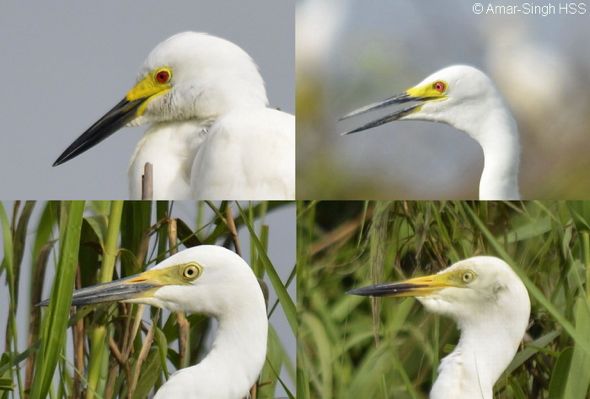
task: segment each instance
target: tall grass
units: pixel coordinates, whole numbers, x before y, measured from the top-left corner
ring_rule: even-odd
[[[298,204],[298,301],[301,324],[298,337],[298,391],[301,398],[426,398],[436,376],[440,359],[451,351],[459,338],[456,326],[448,319],[430,314],[413,299],[384,299],[372,301],[366,298],[346,295],[348,289],[376,282],[395,281],[408,277],[436,272],[463,258],[485,254],[498,256],[508,262],[525,282],[532,301],[531,319],[522,347],[495,387],[495,398],[551,398],[584,399],[590,396],[590,202],[525,202],[519,203],[473,202],[321,202]]]
[[[205,315],[172,313],[151,309],[147,319],[141,305],[115,304],[80,308],[76,311],[70,307],[72,289],[128,276],[142,271],[183,248],[204,244],[220,244],[239,252],[242,246],[250,244],[250,264],[261,281],[267,276],[278,299],[269,304],[269,314],[282,307],[295,335],[296,316],[294,303],[286,290],[292,279],[283,283],[267,254],[268,244],[274,228],[265,224],[266,214],[286,204],[276,202],[253,204],[194,202],[196,220],[184,220],[176,215],[173,202],[115,202],[81,202],[15,203],[10,211],[0,203],[0,222],[3,236],[1,274],[8,287],[0,293],[8,305],[5,320],[0,320],[0,328],[6,329],[6,340],[0,362],[0,398],[145,398],[160,387],[173,371],[197,362],[206,351],[205,338],[213,325]],[[267,358],[257,385],[251,390],[253,399],[274,398],[279,385],[293,398],[288,385],[279,375],[285,369],[294,381],[295,365],[275,328],[270,325]],[[30,315],[28,329],[19,331],[16,317],[19,306],[27,308]],[[31,282],[26,301],[18,304],[19,279]],[[47,309],[34,306],[49,293],[51,299]],[[248,230],[246,242],[241,243],[238,229],[243,226]],[[31,217],[35,208],[39,217],[36,226]],[[29,250],[30,257],[22,256]]]

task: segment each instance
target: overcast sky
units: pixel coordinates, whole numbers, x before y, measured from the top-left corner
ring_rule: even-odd
[[[2,124],[0,135],[0,199],[101,199],[128,198],[127,183],[127,167],[135,146],[147,127],[124,129],[81,156],[54,169],[51,165],[67,146],[124,96],[133,85],[139,68],[150,50],[167,37],[179,32],[189,30],[205,32],[233,41],[251,55],[258,65],[265,81],[271,105],[290,113],[294,113],[294,4],[288,1],[256,0],[245,2],[237,0],[186,0],[129,2],[109,1],[93,2],[59,1],[45,2],[25,2],[5,0],[0,13],[0,72],[3,79],[0,100],[0,120]]]

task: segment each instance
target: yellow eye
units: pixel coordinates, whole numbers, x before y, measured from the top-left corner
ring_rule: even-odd
[[[462,275],[462,281],[465,283],[469,283],[474,280],[475,276],[475,274],[471,271],[465,271]]]
[[[199,265],[193,264],[189,264],[184,268],[183,273],[183,277],[187,279],[192,280],[198,277],[201,273],[201,269]]]
[[[167,68],[162,68],[155,73],[155,79],[158,83],[163,84],[165,84],[169,82],[171,78],[171,71]]]

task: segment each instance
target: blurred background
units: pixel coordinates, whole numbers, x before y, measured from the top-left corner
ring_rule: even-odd
[[[414,298],[370,298],[346,294],[350,289],[436,273],[460,260],[479,255],[497,256],[507,262],[523,280],[531,301],[531,315],[525,336],[517,354],[495,385],[494,398],[585,399],[590,398],[590,360],[585,349],[590,335],[590,202],[525,201],[517,203],[489,201],[319,201],[309,202],[297,201],[297,273],[299,316],[298,347],[298,399],[319,398],[426,399],[437,374],[441,359],[453,351],[460,335],[455,323],[448,318],[430,313]]]
[[[585,15],[474,15],[472,1],[423,2],[375,0],[370,2],[321,0],[300,0],[296,4],[297,158],[297,198],[351,199],[356,198],[397,198],[422,199],[476,198],[483,164],[483,154],[479,145],[465,134],[447,125],[424,122],[396,122],[343,138],[340,133],[365,121],[362,117],[338,123],[338,118],[359,107],[394,95],[416,84],[433,72],[451,64],[471,64],[487,73],[507,100],[519,127],[522,150],[520,173],[521,194],[525,198],[590,198],[590,159],[587,155],[590,144],[590,54],[588,40],[590,36],[589,6]],[[492,5],[513,4],[499,0]]]

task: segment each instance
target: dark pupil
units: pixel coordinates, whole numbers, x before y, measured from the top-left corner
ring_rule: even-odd
[[[193,274],[193,270],[192,269],[188,269],[187,271],[187,275],[191,276]]]
[[[166,81],[167,79],[167,73],[165,72],[160,72],[158,75],[158,80],[162,82]]]

